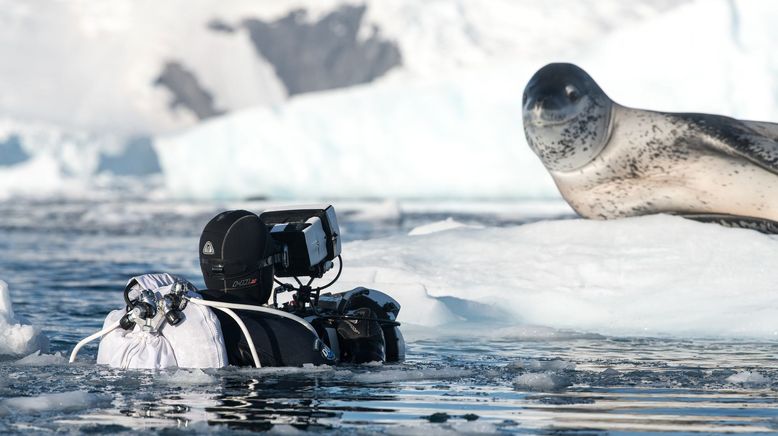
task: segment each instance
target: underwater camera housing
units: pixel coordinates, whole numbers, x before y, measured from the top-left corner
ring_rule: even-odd
[[[275,277],[298,277],[303,276],[315,278],[320,278],[333,267],[333,262],[341,253],[341,239],[337,219],[334,208],[330,205],[313,205],[288,208],[268,209],[260,215],[261,221],[265,223],[281,255],[275,263]]]

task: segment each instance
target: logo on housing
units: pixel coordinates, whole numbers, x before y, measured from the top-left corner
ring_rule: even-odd
[[[211,241],[206,241],[202,250],[203,255],[213,255],[215,252],[213,245]]]
[[[241,280],[237,281],[233,281],[232,288],[244,287],[245,286],[254,285],[258,282],[256,278],[248,278]]]
[[[326,360],[331,361],[335,361],[336,357],[334,353],[330,348],[325,345],[324,345],[321,350],[321,354]]]

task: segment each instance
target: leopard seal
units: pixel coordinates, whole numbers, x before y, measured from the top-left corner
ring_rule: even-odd
[[[526,85],[522,100],[524,129],[528,144],[550,173],[563,197],[578,214],[586,218],[607,219],[657,213],[678,214],[699,220],[775,233],[778,228],[778,123],[739,120],[723,116],[697,113],[671,113],[629,108],[613,102],[583,69],[569,63],[552,63],[538,70]]]

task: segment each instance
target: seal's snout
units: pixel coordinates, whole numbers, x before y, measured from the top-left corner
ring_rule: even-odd
[[[575,95],[565,90],[572,88],[572,85],[557,87],[547,87],[540,89],[536,89],[526,97],[523,109],[525,121],[539,125],[544,125],[564,122],[568,121],[578,115],[581,109],[577,107],[577,103],[580,99],[579,95]]]
[[[569,100],[556,94],[547,93],[549,94],[540,95],[528,100],[526,107],[527,107],[534,112],[561,110],[571,103]]]
[[[547,65],[536,72],[526,86],[523,98],[523,108],[525,119],[530,122],[553,123],[568,120],[583,108],[581,104],[589,90],[586,73],[576,66],[571,64],[556,63]]]
[[[522,100],[522,108],[525,134],[530,146],[550,170],[567,171],[578,168],[594,158],[603,147],[609,133],[609,125],[611,102],[586,72],[573,64],[555,63],[544,66],[533,75],[525,88]],[[569,139],[573,136],[581,136],[581,141],[574,142]]]

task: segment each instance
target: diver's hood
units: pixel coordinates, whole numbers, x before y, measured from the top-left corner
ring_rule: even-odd
[[[265,304],[270,297],[273,281],[273,267],[266,262],[273,250],[273,244],[265,225],[256,214],[243,210],[234,210],[221,213],[212,219],[205,227],[200,238],[199,249],[200,264],[206,287],[210,290],[209,294],[216,298],[221,291],[250,304]]]

